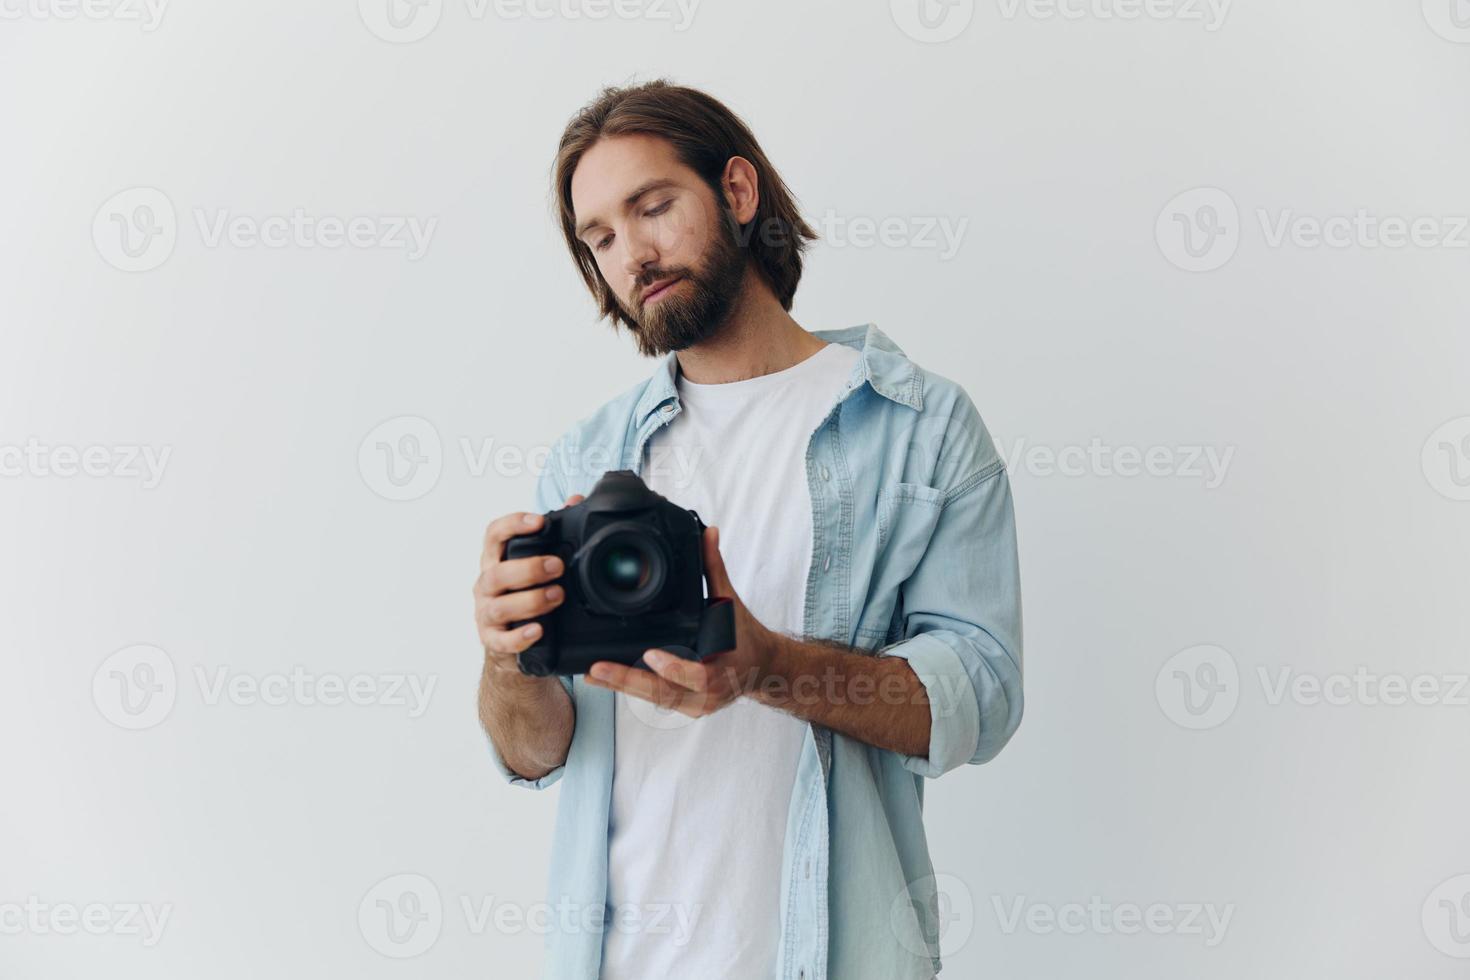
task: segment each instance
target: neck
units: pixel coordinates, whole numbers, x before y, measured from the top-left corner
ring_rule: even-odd
[[[680,370],[689,381],[699,384],[719,384],[745,380],[784,370],[806,359],[826,344],[803,328],[790,316],[758,274],[748,268],[740,293],[721,328],[711,337],[677,353]]]

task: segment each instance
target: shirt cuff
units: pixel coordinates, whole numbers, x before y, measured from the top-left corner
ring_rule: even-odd
[[[931,723],[928,757],[900,756],[905,769],[927,778],[934,778],[970,762],[978,748],[980,733],[979,707],[972,682],[959,655],[945,640],[932,633],[922,633],[880,651],[880,655],[904,658],[924,686],[929,703]]]
[[[538,779],[528,779],[516,773],[508,767],[498,751],[492,743],[491,748],[492,761],[502,776],[512,785],[528,789],[539,790],[547,788],[557,782],[564,773],[565,766],[560,766]]]

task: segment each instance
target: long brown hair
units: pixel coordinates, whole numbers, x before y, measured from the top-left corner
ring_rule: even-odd
[[[571,179],[583,155],[603,137],[639,134],[663,138],[673,146],[680,161],[693,170],[711,189],[722,214],[729,215],[721,183],[727,162],[736,155],[751,161],[757,171],[759,201],[756,215],[745,225],[732,230],[785,310],[790,310],[802,272],[804,250],[817,235],[801,217],[793,196],[744,122],[722,103],[703,92],[659,79],[634,86],[605,88],[570,120],[561,138],[554,166],[553,180],[562,233],[582,277],[606,317],[631,328],[635,327],[600,274],[592,250],[576,237],[576,220],[571,199]]]

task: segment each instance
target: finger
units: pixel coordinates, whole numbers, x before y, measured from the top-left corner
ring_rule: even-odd
[[[531,646],[540,638],[542,631],[540,624],[533,623],[516,630],[509,630],[498,628],[487,628],[482,631],[482,643],[491,654],[504,657],[518,654]]]
[[[496,519],[488,525],[484,535],[482,563],[499,561],[503,543],[513,536],[529,533],[539,529],[544,521],[544,515],[532,512],[515,512]]]
[[[735,593],[724,564],[719,547],[719,528],[709,526],[705,531],[702,541],[705,574],[711,596],[733,598]]]
[[[563,559],[556,556],[540,556],[496,562],[483,570],[477,582],[477,587],[483,595],[493,597],[504,593],[526,589],[553,581],[561,576],[565,570]]]
[[[492,626],[504,626],[513,622],[539,617],[557,607],[564,601],[566,591],[560,586],[555,585],[545,588],[538,588],[506,593],[486,600],[482,607],[482,624]]]
[[[649,650],[644,655],[643,660],[657,675],[675,685],[686,690],[700,692],[708,690],[711,681],[710,668],[700,663],[682,658],[663,650]]]
[[[585,496],[581,494],[573,494],[567,498],[564,506],[568,507],[573,506],[585,500]]]
[[[689,692],[649,672],[611,662],[598,662],[593,665],[588,674],[589,681],[596,685],[610,688],[653,703],[668,710],[677,710],[683,703]]]

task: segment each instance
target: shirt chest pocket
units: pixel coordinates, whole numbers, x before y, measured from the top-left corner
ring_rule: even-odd
[[[928,547],[944,507],[944,491],[921,484],[899,483],[885,486],[879,492],[876,509],[877,522],[875,559],[868,592],[857,629],[857,640],[860,646],[871,647],[897,639],[902,624],[893,622],[901,587],[917,567]]]

